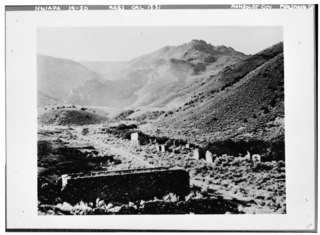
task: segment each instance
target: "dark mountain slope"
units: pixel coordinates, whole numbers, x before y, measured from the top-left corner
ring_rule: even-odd
[[[150,131],[154,131],[158,128],[168,135],[182,138],[187,137],[199,143],[231,138],[238,139],[248,139],[252,138],[268,140],[277,138],[283,135],[284,127],[284,76],[282,44],[278,44],[257,54],[246,60],[234,65],[232,69],[226,69],[215,76],[205,84],[199,88],[188,102],[182,107],[173,111],[170,115],[163,116],[156,121]]]
[[[203,90],[204,93],[211,92],[216,92],[224,89],[227,87],[232,85],[237,82],[250,72],[282,52],[283,50],[283,43],[281,42],[254,55],[245,60],[241,61],[238,63],[228,66],[226,66],[223,70],[219,72],[218,76],[216,76],[212,79],[208,79],[208,82]]]

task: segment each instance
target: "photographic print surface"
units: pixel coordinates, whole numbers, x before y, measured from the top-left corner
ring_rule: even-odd
[[[38,172],[38,215],[183,214],[286,214],[286,195],[284,99],[284,60],[282,27],[256,26],[200,27],[45,27],[37,29],[37,50]]]

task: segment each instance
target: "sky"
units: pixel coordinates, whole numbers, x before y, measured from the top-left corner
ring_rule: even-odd
[[[166,46],[175,46],[187,43],[194,39],[200,39],[215,46],[224,45],[246,54],[254,54],[266,48],[283,40],[283,36],[282,27],[260,26],[241,26],[230,27],[232,26],[220,27],[212,26],[186,27],[181,27],[62,27],[38,28],[37,33],[37,53],[61,58],[70,59],[77,61],[126,61],[142,55],[147,54]]]

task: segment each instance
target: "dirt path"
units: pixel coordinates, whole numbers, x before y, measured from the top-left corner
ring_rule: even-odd
[[[96,130],[90,127],[90,132],[83,136],[82,128],[64,129],[58,128],[53,132],[52,136],[56,136],[68,146],[78,148],[82,146],[93,146],[96,151],[101,155],[113,156],[121,161],[117,164],[109,166],[104,170],[120,170],[159,167],[180,167],[189,172],[190,178],[190,187],[194,186],[199,188],[204,192],[227,199],[249,203],[245,209],[247,213],[284,213],[286,210],[285,197],[285,169],[284,163],[271,162],[263,163],[256,165],[251,162],[236,163],[228,158],[223,157],[218,159],[213,163],[209,163],[203,160],[197,160],[193,158],[192,150],[182,150],[178,153],[168,152],[157,152],[155,146],[150,144],[139,146],[132,146],[129,140],[122,139],[112,135],[99,132],[99,126]]]
[[[83,135],[80,130],[75,130],[70,133],[75,137],[75,141],[71,141],[66,139],[64,140],[69,142],[67,145],[74,147],[81,145],[87,145],[92,146],[103,155],[108,155],[115,156],[121,160],[121,166],[114,167],[112,170],[115,170],[121,168],[125,169],[142,168],[151,168],[156,166],[150,164],[145,160],[141,154],[134,154],[129,151],[135,148],[131,146],[129,142],[115,137],[111,135],[106,134],[100,135],[102,134],[95,134]],[[136,150],[141,150],[141,147],[137,147]]]
[[[128,151],[125,150],[125,149],[113,147],[110,147],[110,151],[121,156],[122,158],[133,159],[139,163],[139,165],[144,166],[150,168],[154,167],[154,166],[150,164],[137,155],[132,154]]]

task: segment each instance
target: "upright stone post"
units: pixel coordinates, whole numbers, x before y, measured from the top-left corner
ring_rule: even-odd
[[[212,153],[208,150],[206,152],[205,159],[206,157],[206,162],[211,163],[213,162],[213,157]]]
[[[193,158],[197,160],[201,159],[200,158],[200,155],[199,150],[197,147],[193,152]]]

